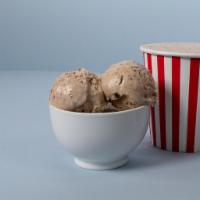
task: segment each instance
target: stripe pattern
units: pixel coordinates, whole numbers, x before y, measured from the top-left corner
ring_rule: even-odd
[[[165,150],[169,150],[177,152],[193,152],[200,151],[200,79],[199,75],[200,65],[200,58],[167,57],[159,55],[152,55],[148,53],[144,53],[144,60],[145,66],[150,72],[154,78],[158,95],[158,103],[153,107],[151,107],[150,132],[152,137],[153,145]]]

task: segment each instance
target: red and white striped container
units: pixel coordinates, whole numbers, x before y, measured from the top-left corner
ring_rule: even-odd
[[[156,44],[149,44],[141,46],[140,49],[143,52],[145,65],[152,74],[155,81],[158,93],[158,102],[155,106],[151,108],[151,114],[150,127],[153,144],[155,146],[165,150],[169,150],[179,152],[195,152],[200,151],[200,82],[199,78],[200,60],[200,43],[158,43]]]

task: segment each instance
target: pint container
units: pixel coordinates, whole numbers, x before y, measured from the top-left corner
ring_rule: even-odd
[[[158,95],[158,103],[153,107],[151,107],[150,130],[153,145],[164,150],[169,150],[177,152],[189,152],[191,153],[200,151],[200,79],[199,75],[200,61],[200,43],[157,43],[155,44],[149,44],[143,45],[139,48],[143,53],[145,67],[151,72],[156,84],[156,87]]]

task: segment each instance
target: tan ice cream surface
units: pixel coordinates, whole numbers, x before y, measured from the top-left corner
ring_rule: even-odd
[[[102,83],[102,87],[105,95],[108,100],[119,110],[124,110],[138,107],[144,105],[153,105],[156,101],[156,95],[154,81],[151,75],[148,70],[141,65],[133,61],[123,61],[112,65],[106,72],[101,75]]]
[[[91,73],[84,69],[81,69],[76,71],[63,73],[63,74],[59,76],[57,80],[54,82],[49,98],[49,103],[53,105],[58,108],[70,111],[83,112],[103,112],[107,107],[107,103],[105,99],[103,91],[101,87],[101,81],[95,74]]]
[[[140,50],[144,52],[158,55],[173,56],[192,57],[200,57],[200,43],[184,42],[170,42],[166,43],[158,43],[142,45],[140,48]]]

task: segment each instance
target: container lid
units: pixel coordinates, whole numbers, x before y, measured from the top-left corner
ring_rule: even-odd
[[[152,54],[168,56],[174,56],[187,57],[200,58],[200,43],[184,42],[174,42],[172,43],[161,43],[147,44],[140,46],[140,50],[143,52]]]

